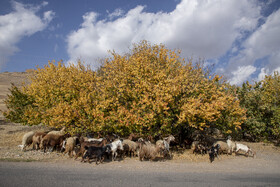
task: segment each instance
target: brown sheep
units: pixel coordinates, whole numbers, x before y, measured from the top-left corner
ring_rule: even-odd
[[[138,151],[140,147],[140,143],[138,142],[136,142],[126,139],[124,141],[123,139],[123,144],[124,152],[127,152],[128,155],[128,152],[131,158],[132,153],[134,157],[136,152],[137,154],[137,150]]]
[[[45,152],[47,148],[51,148],[53,152],[54,148],[58,149],[61,148],[63,142],[65,138],[65,135],[59,135],[51,134],[47,134],[46,137],[45,135],[41,141],[40,148],[44,150],[44,152]]]
[[[127,139],[133,141],[139,141],[137,140],[141,137],[137,134],[131,133]]]
[[[230,149],[227,143],[223,141],[218,141],[214,143],[213,146],[216,146],[218,143],[220,145],[219,154],[224,153],[229,154],[230,153]]]
[[[33,135],[32,139],[33,145],[33,149],[38,150],[42,139],[47,133],[43,132],[37,132]]]

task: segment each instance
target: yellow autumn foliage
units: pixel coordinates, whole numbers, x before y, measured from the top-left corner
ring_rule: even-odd
[[[29,124],[37,124],[41,122],[49,126],[60,128],[64,125],[70,134],[92,132],[114,132],[120,135],[127,135],[132,132],[147,135],[167,134],[179,127],[191,127],[203,130],[214,124],[228,132],[240,127],[240,125],[244,120],[245,112],[239,105],[238,99],[227,91],[226,85],[219,76],[209,76],[200,65],[194,65],[191,60],[187,62],[179,56],[181,52],[167,49],[164,45],[151,45],[148,41],[143,41],[138,44],[135,44],[130,53],[123,55],[111,52],[111,57],[104,60],[103,64],[97,71],[93,71],[79,62],[78,65],[65,65],[61,62],[51,62],[43,68],[36,69],[30,78],[30,84],[24,86],[23,92],[32,98],[34,102],[24,110],[25,117]]]
[[[71,65],[67,66],[61,62],[58,62],[56,66],[55,62],[48,62],[50,63],[43,68],[39,68],[33,72],[29,78],[31,83],[24,87],[24,92],[32,97],[35,101],[35,107],[25,110],[25,115],[30,119],[28,123],[33,124],[31,119],[40,119],[42,123],[52,127],[60,128],[65,126],[71,134],[90,131],[90,126],[88,125],[89,117],[88,113],[94,105],[92,102],[95,93],[96,73],[86,67],[80,62],[76,65]],[[34,108],[38,109],[34,110]]]

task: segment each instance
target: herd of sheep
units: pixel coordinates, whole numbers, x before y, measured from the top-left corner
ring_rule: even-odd
[[[51,151],[55,150],[68,154],[71,158],[75,155],[75,160],[80,156],[82,162],[86,160],[89,162],[94,158],[97,164],[102,163],[105,158],[110,159],[113,161],[118,157],[124,158],[126,156],[138,156],[140,161],[147,160],[154,160],[157,158],[164,160],[167,158],[171,158],[171,148],[176,147],[175,137],[172,134],[165,138],[152,142],[146,139],[139,137],[135,138],[133,134],[126,139],[122,139],[115,135],[107,135],[102,138],[97,138],[79,137],[75,136],[71,137],[65,133],[65,127],[59,131],[41,132],[36,132],[32,131],[25,134],[22,139],[22,144],[18,146],[24,151],[26,150],[27,146],[33,145],[33,150]],[[251,156],[255,157],[256,153],[251,148],[246,145],[232,141],[231,137],[229,136],[226,141],[216,141],[210,145],[202,141],[192,141],[191,145],[191,149],[194,154],[209,154],[210,163],[214,161],[215,157],[219,158],[219,154],[232,154],[233,152],[236,154],[242,152],[247,156]]]

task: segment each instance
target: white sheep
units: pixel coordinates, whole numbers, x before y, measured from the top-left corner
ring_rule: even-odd
[[[99,139],[95,138],[87,138],[87,141],[90,142],[100,142],[105,138],[97,138]]]
[[[22,151],[24,151],[26,147],[32,144],[33,142],[32,140],[33,136],[35,133],[34,131],[30,131],[30,132],[24,134],[24,135],[22,139],[22,144],[18,146],[20,147]]]
[[[254,151],[253,152],[251,148],[246,145],[238,143],[236,143],[235,146],[235,153],[238,153],[240,150],[246,153],[245,154],[246,156],[250,156],[249,155],[250,152],[253,156],[254,158],[256,154]]]
[[[64,154],[68,153],[69,157],[72,158],[73,156],[73,152],[76,145],[76,144],[78,137],[74,136],[76,137],[70,137],[66,139],[63,143],[63,146],[61,146],[65,149]]]
[[[230,136],[229,136],[226,142],[227,142],[228,148],[228,153],[232,154],[232,153],[235,149],[235,147],[236,143],[232,141]]]

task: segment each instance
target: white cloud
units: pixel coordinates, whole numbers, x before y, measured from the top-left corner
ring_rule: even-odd
[[[262,63],[262,67],[257,67],[262,70],[258,76],[258,80],[263,79],[265,75],[268,75],[280,69],[280,39],[279,35],[280,31],[280,9],[270,15],[265,21],[265,23],[260,27],[244,42],[243,47],[244,49],[235,57],[231,59],[228,67],[227,68],[226,72],[230,72],[240,68],[242,66],[257,66],[256,61],[260,59],[267,58],[267,59],[263,65]],[[235,77],[240,75],[235,75],[232,73]],[[232,80],[238,79],[237,77]]]
[[[264,79],[267,74],[268,76],[268,74],[265,69],[266,68],[261,68],[261,71],[258,76],[258,81],[263,80]]]
[[[124,13],[124,11],[122,9],[118,8],[119,9],[115,9],[114,12],[110,13],[111,12],[107,11],[109,19],[111,20],[118,17],[122,16]]]
[[[127,51],[131,44],[144,39],[151,41],[153,43],[163,43],[169,48],[176,48],[182,50],[182,55],[186,57],[197,56],[208,59],[218,58],[230,50],[234,42],[241,37],[243,32],[255,30],[260,16],[260,8],[254,2],[249,0],[235,1],[230,1],[218,0],[214,1],[196,0],[183,0],[177,5],[175,10],[169,13],[157,12],[159,13],[149,13],[144,11],[145,6],[138,6],[124,14],[118,14],[119,17],[113,21],[109,19],[98,20],[98,14],[95,12],[86,13],[83,17],[84,20],[79,29],[70,33],[67,40],[68,44],[68,53],[70,57],[70,61],[74,62],[79,58],[98,67],[99,64],[95,63],[97,58],[101,58],[107,55],[107,51],[113,49],[117,52],[121,53]]]
[[[52,11],[47,11],[43,13],[45,14],[44,15],[43,20],[47,23],[49,23],[54,17],[55,13]]]
[[[18,2],[12,1],[12,6],[14,10],[10,13],[5,15],[0,15],[0,34],[1,32],[0,39],[0,68],[7,62],[9,57],[15,53],[18,49],[16,45],[23,37],[31,35],[46,28],[48,24],[52,19],[54,15],[53,11],[48,11],[44,13],[44,17],[41,18],[35,14],[40,8],[40,6],[27,6]],[[43,3],[42,6],[46,6],[46,3]]]
[[[253,74],[256,70],[257,69],[253,66],[250,65],[248,66],[237,67],[239,68],[235,71],[233,73],[232,71],[233,77],[234,78],[230,79],[231,84],[239,84],[247,80],[249,76]]]
[[[44,1],[42,2],[42,6],[47,6],[48,4],[48,2]]]

